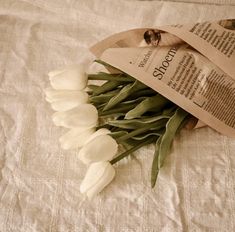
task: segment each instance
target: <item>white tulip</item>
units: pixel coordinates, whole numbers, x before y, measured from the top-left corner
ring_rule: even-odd
[[[70,65],[68,66],[67,66],[63,68],[57,70],[53,70],[48,73],[48,76],[51,77],[52,77],[59,74],[63,72],[67,69],[68,69],[74,65]]]
[[[72,64],[70,65],[64,66],[64,67],[59,69],[50,71],[48,74],[49,77],[52,77],[61,73],[69,69],[79,66],[81,66],[81,64]]]
[[[105,128],[100,128],[102,129],[99,129],[92,134],[87,140],[85,143],[86,145],[88,143],[96,137],[100,136],[101,135],[105,135],[111,133],[111,131]]]
[[[88,78],[87,73],[86,75],[84,66],[80,65],[73,65],[61,70],[56,70],[48,73],[51,85],[54,89],[58,89],[58,90],[62,89],[75,90],[81,90],[85,88],[87,84]]]
[[[84,91],[64,90],[55,90],[51,88],[49,88],[45,90],[46,98],[47,101],[51,103],[51,107],[56,111],[66,111],[76,107],[77,106],[81,104],[89,102],[88,101],[88,94]]]
[[[80,186],[80,192],[88,197],[88,199],[91,199],[100,192],[112,181],[115,175],[115,170],[112,165],[108,162],[99,162],[95,163],[92,163],[89,167],[85,176],[85,177]]]
[[[60,140],[61,146],[62,148],[66,150],[69,149],[74,149],[82,147],[86,142],[93,133],[94,135],[95,129],[96,128],[89,128],[81,127],[79,128],[74,128],[68,131],[67,133],[60,137],[59,142]]]
[[[52,119],[55,125],[58,126],[62,126],[67,128],[82,127],[94,127],[97,125],[98,119],[98,112],[94,105],[88,104],[80,104],[75,108],[68,111],[62,112],[57,112],[52,115]]]
[[[53,110],[58,111],[60,112],[65,111],[72,109],[81,104],[80,102],[74,99],[75,100],[60,101],[51,103],[51,106]]]
[[[53,102],[60,101],[66,99],[79,98],[83,104],[84,103],[87,102],[88,98],[88,93],[82,90],[56,90],[52,88],[46,88],[44,91],[46,96],[46,100],[51,103]]]
[[[118,145],[115,139],[114,139],[109,135],[105,134],[107,135],[101,135],[96,137],[84,145],[81,149],[78,154],[78,158],[85,164],[89,164],[94,162],[107,161],[111,160],[116,154],[118,149]]]

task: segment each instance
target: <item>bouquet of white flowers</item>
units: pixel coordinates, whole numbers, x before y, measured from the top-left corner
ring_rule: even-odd
[[[51,107],[56,111],[52,116],[52,120],[56,126],[60,126],[70,129],[67,133],[61,136],[59,140],[63,149],[79,149],[78,156],[81,161],[89,167],[80,188],[81,193],[84,193],[90,199],[96,194],[100,192],[115,176],[114,164],[132,153],[146,144],[155,143],[155,152],[153,155],[151,182],[152,187],[154,187],[158,173],[164,162],[165,157],[170,151],[171,145],[175,135],[192,116],[188,113],[144,84],[136,80],[132,77],[118,70],[115,74],[102,72],[95,74],[86,74],[82,65],[74,65],[63,69],[50,72],[49,76],[51,87],[45,90],[46,100],[51,103]],[[102,85],[95,85],[88,82],[88,80],[98,80],[102,81]],[[95,61],[106,66],[110,66],[100,61]]]

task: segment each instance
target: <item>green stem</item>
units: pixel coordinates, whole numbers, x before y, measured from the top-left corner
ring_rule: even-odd
[[[149,88],[147,89],[143,89],[133,93],[134,94],[132,94],[127,98],[128,100],[131,99],[129,100],[135,99],[139,97],[148,96],[156,95],[156,91],[153,90]]]
[[[129,111],[131,109],[133,109],[134,105],[135,104],[125,104],[127,105],[118,106],[117,108],[105,111],[100,112],[99,115],[101,117],[115,114],[120,113],[125,113]]]
[[[142,141],[142,142],[128,150],[124,152],[115,158],[110,161],[110,162],[112,165],[119,161],[130,154],[137,150],[143,146],[151,143],[155,141],[156,140],[156,136],[155,136],[148,138]]]
[[[120,81],[108,81],[106,82],[97,89],[93,90],[93,94],[94,96],[97,95],[102,94],[109,91],[116,89],[121,84]]]
[[[149,130],[155,126],[159,126],[160,127],[156,129],[160,129],[165,126],[165,122],[163,127],[160,123],[159,125],[159,121],[156,122],[152,123],[151,123],[147,125],[144,127],[134,130],[126,135],[123,136],[117,139],[118,142],[120,142],[133,137],[137,135],[145,132]]]
[[[130,78],[126,76],[122,75],[118,74],[120,75],[116,75],[101,73],[103,74],[88,74],[88,79],[91,80],[108,80],[113,81],[113,80],[117,81],[126,82],[132,82],[134,81]]]

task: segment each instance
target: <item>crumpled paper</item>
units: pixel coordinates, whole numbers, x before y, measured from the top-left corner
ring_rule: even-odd
[[[49,84],[47,75],[48,71],[70,64],[81,62],[87,64],[95,58],[88,52],[88,47],[107,36],[117,32],[137,27],[193,22],[235,17],[235,8],[229,0],[225,5],[199,4],[174,2],[107,0],[102,1],[90,0],[68,1],[24,0],[1,0],[0,5],[0,161],[0,231],[20,231],[24,232],[39,231],[118,231],[122,232],[177,231],[234,231],[235,223],[235,140],[221,135],[207,127],[191,131],[183,130],[175,140],[171,155],[167,158],[154,189],[150,188],[150,169],[154,150],[151,144],[115,166],[117,174],[114,181],[96,198],[91,202],[85,201],[79,191],[80,184],[85,174],[86,167],[78,161],[77,151],[62,151],[57,140],[67,130],[53,126],[51,118],[53,111],[45,101],[43,91]]]

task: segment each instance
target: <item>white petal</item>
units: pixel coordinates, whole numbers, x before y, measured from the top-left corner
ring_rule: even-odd
[[[97,184],[87,191],[86,194],[89,200],[90,200],[96,196],[99,193],[112,181],[115,176],[115,170],[111,165],[106,168],[106,169],[103,176],[102,177],[97,183]]]
[[[80,190],[82,194],[83,193],[90,189],[90,188],[96,184],[103,175],[105,171],[106,167],[107,167],[109,162],[95,162],[97,163],[92,163],[88,168],[85,176],[80,186]]]
[[[59,101],[51,103],[51,106],[53,110],[58,111],[66,111],[71,109],[74,108],[80,104],[79,102],[73,101]]]
[[[75,68],[79,65],[75,64],[71,64],[73,65],[68,65],[62,68],[55,70],[50,71],[48,74],[49,78],[50,78],[59,74],[67,70],[73,68]]]
[[[96,131],[96,132],[92,134],[86,142],[85,144],[87,144],[88,143],[96,137],[102,135],[108,134],[112,132],[111,131],[105,128],[102,128]]]
[[[58,125],[68,128],[81,127],[93,127],[97,125],[98,119],[98,112],[96,108],[93,105],[89,104],[82,104],[80,105],[79,105],[75,108],[71,110],[63,112],[58,112],[54,113],[52,117],[55,124]]]
[[[51,104],[52,109],[56,111],[65,111],[70,110],[76,107],[81,104],[83,104],[78,101],[79,100],[69,100],[65,101],[61,101],[53,102]]]
[[[89,137],[94,133],[95,129],[96,128],[76,128],[69,130],[67,133],[60,137],[59,142],[60,140],[61,146],[62,148],[66,150],[69,149],[75,149],[83,146]]]
[[[65,117],[65,112],[56,112],[52,115],[52,119],[55,125],[58,126],[63,126],[63,122]]]
[[[46,96],[46,100],[47,100],[50,102],[62,101],[66,100],[70,100],[74,99],[78,100],[82,103],[84,103],[88,102],[88,95],[85,91],[71,90],[55,90],[51,88],[48,88],[44,90]]]
[[[62,72],[56,75],[50,77],[50,81],[51,85],[54,89],[60,89],[77,90],[81,90],[85,88],[86,87],[88,78],[86,73],[84,67],[80,65],[76,65],[78,66],[73,67]]]
[[[52,77],[61,73],[65,71],[65,69],[57,69],[59,70],[54,70],[49,72],[48,75],[50,77]]]
[[[79,152],[78,157],[83,163],[88,164],[95,162],[106,161],[111,160],[116,154],[118,149],[118,145],[115,139],[108,135],[101,135],[97,137],[96,137],[88,143],[83,146]]]
[[[47,95],[46,100],[49,100],[47,101],[51,102],[52,109],[56,110],[57,111],[66,111],[72,109],[81,104],[89,102],[88,101],[88,95],[85,91],[81,91],[57,90],[47,90],[46,95]]]
[[[89,167],[85,176],[85,177],[80,186],[80,192],[87,195],[88,198],[91,199],[102,190],[106,186],[111,182],[115,175],[115,170],[112,165],[108,162],[98,162],[96,163],[92,163]]]

